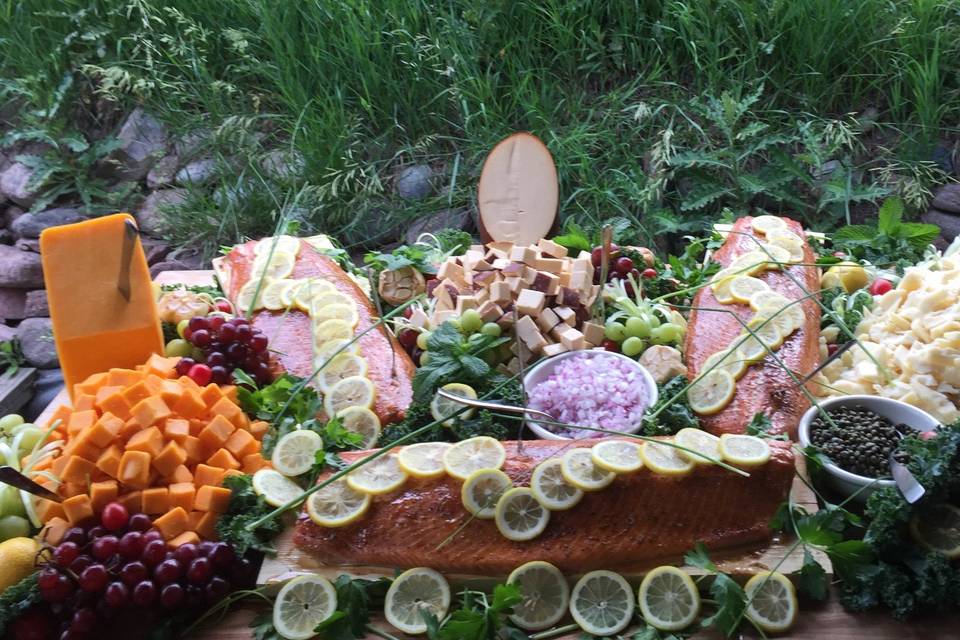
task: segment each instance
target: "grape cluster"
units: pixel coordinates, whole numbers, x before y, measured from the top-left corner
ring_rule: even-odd
[[[75,640],[89,637],[123,612],[147,613],[180,610],[201,610],[224,598],[234,588],[248,586],[253,578],[251,561],[238,557],[230,544],[205,541],[198,544],[187,543],[169,550],[161,533],[153,527],[150,517],[144,514],[129,515],[121,503],[111,503],[103,509],[100,524],[87,528],[75,527],[68,530],[39,572],[38,581],[41,596],[60,625],[59,640]]]
[[[656,270],[648,267],[641,272],[636,266],[632,258],[625,256],[620,256],[620,249],[616,244],[610,243],[610,259],[607,276],[607,282],[623,281],[624,288],[628,296],[634,297],[635,293],[634,286],[630,279],[631,275],[634,282],[638,282],[641,278],[654,278],[657,274]],[[602,247],[593,247],[591,254],[591,261],[594,267],[593,283],[597,285],[601,284],[602,276]]]
[[[261,385],[269,384],[272,379],[267,338],[259,328],[254,327],[244,318],[227,319],[224,315],[194,316],[180,329],[185,341],[192,347],[184,353],[170,355],[184,355],[177,367],[177,374],[188,376],[202,386],[212,382],[216,384],[226,384],[230,382],[232,372],[238,368],[246,372]]]
[[[494,322],[484,322],[480,313],[474,309],[466,309],[461,316],[453,317],[448,320],[456,326],[464,336],[464,340],[467,344],[484,342],[483,336],[500,337],[502,332],[501,326]],[[419,366],[425,365],[429,361],[430,355],[427,351],[427,341],[430,335],[430,331],[420,331],[406,327],[398,331],[397,338],[406,351],[410,354],[415,363]],[[485,351],[479,355],[492,366],[507,361],[513,357],[508,343],[500,348]]]

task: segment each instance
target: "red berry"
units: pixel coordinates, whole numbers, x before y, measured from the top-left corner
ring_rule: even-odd
[[[619,353],[620,349],[620,345],[616,341],[609,339],[604,339],[601,344],[604,349],[611,352]]]
[[[828,344],[827,348],[828,352],[828,355],[832,355],[839,349],[839,345],[835,343],[830,343],[832,344]]]
[[[210,367],[204,364],[195,364],[189,371],[187,375],[200,386],[205,386],[210,383],[212,376],[212,372]]]
[[[54,560],[63,567],[68,567],[79,556],[80,552],[79,546],[74,541],[69,541],[63,542],[54,550]]]
[[[925,441],[933,439],[937,437],[937,432],[933,430],[928,431],[920,432],[919,437],[920,439]]]
[[[225,313],[233,313],[233,306],[229,301],[221,299],[216,302],[215,305],[216,310]]]
[[[195,316],[190,318],[188,322],[188,327],[191,331],[195,332],[202,329],[208,329],[208,322],[207,318],[200,316]]]
[[[80,574],[78,582],[81,589],[88,592],[100,592],[105,588],[109,579],[109,575],[104,566],[100,564],[93,564],[88,567]]]
[[[127,508],[122,504],[118,502],[112,502],[105,506],[101,515],[101,522],[104,527],[112,531],[118,531],[126,527],[129,521],[129,514]]]
[[[634,269],[634,262],[628,257],[624,256],[617,259],[614,264],[614,268],[620,275],[624,277]]]
[[[205,329],[200,329],[192,333],[190,341],[196,346],[201,348],[209,345],[212,339],[209,331]]]
[[[102,561],[106,561],[117,553],[119,542],[116,536],[108,535],[99,538],[92,543],[91,553],[95,559]]]
[[[405,348],[409,350],[415,347],[418,335],[418,332],[411,329],[403,329],[398,332],[398,339]]]
[[[869,293],[874,296],[881,296],[893,289],[893,286],[891,282],[883,278],[878,278],[869,286]]]
[[[403,310],[402,314],[404,318],[408,319],[412,318],[413,310],[412,306],[408,306]]]
[[[647,268],[642,271],[641,276],[647,279],[651,279],[657,276],[657,271],[652,268]]]

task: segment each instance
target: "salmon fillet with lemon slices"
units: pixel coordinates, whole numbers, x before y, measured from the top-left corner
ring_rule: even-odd
[[[715,414],[700,416],[703,429],[718,435],[725,433],[743,433],[755,414],[764,413],[771,419],[773,433],[786,433],[795,439],[800,418],[809,406],[808,398],[797,384],[819,364],[820,308],[815,298],[820,288],[818,268],[814,266],[815,257],[799,222],[786,218],[781,218],[788,230],[803,239],[801,263],[775,270],[767,270],[755,275],[774,291],[797,303],[802,312],[800,324],[775,351],[776,359],[768,353],[762,360],[750,366],[736,383],[734,396],[724,408]],[[714,353],[729,348],[743,331],[743,323],[749,322],[755,313],[749,304],[738,302],[721,304],[710,286],[699,289],[693,300],[685,340],[685,354],[689,380],[694,381],[704,369],[704,363]],[[737,220],[723,245],[712,258],[727,268],[739,257],[759,248],[758,242],[765,242],[768,238],[753,228],[753,217],[744,217]]]
[[[712,550],[761,543],[772,537],[768,523],[790,491],[794,473],[794,462],[789,443],[770,441],[771,456],[767,463],[749,469],[749,478],[714,465],[697,465],[688,474],[679,476],[659,475],[645,468],[630,474],[618,475],[608,487],[587,493],[569,510],[551,512],[547,526],[535,539],[523,542],[510,541],[500,533],[494,521],[472,518],[461,502],[461,481],[445,474],[435,478],[409,478],[394,492],[372,497],[368,511],[349,525],[330,529],[315,524],[305,512],[300,515],[295,534],[295,545],[324,564],[393,568],[428,566],[440,572],[501,576],[527,561],[540,560],[551,562],[567,574],[599,569],[630,568],[662,560],[676,560],[700,541]],[[591,447],[600,440],[554,441],[503,442],[507,455],[503,470],[517,487],[529,486],[532,472],[544,460],[561,456],[572,447]],[[370,450],[341,454],[348,464],[370,454]]]

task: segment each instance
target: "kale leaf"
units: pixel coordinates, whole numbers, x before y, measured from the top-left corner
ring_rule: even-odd
[[[649,436],[672,435],[684,428],[700,428],[700,422],[688,404],[685,389],[688,383],[685,376],[679,375],[665,382],[659,389],[658,401],[654,406],[648,409],[643,419],[642,434]],[[656,418],[651,417],[656,413]]]
[[[251,549],[270,554],[276,553],[271,541],[282,531],[284,525],[278,517],[268,520],[251,531],[247,529],[247,525],[275,510],[263,498],[254,492],[252,485],[252,477],[248,475],[231,475],[224,479],[223,486],[231,490],[231,497],[227,511],[219,517],[215,528],[220,539],[231,544],[239,555],[243,555]]]
[[[2,635],[9,625],[32,606],[40,602],[41,598],[37,580],[38,574],[35,572],[25,577],[5,590],[0,596],[0,635]]]

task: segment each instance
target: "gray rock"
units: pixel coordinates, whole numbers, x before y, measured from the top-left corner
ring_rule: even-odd
[[[207,261],[201,251],[195,247],[187,246],[173,250],[167,257],[167,260],[177,261],[185,265],[185,268],[191,270],[199,270],[208,268]]]
[[[12,340],[16,336],[16,332],[14,328],[5,324],[0,323],[0,342],[6,342]]]
[[[15,247],[23,251],[31,251],[36,253],[40,253],[39,239],[31,238],[18,238],[14,244]]]
[[[52,227],[78,222],[87,218],[79,210],[74,208],[65,207],[50,209],[37,213],[28,213],[18,218],[10,228],[16,236],[23,238],[38,238],[43,230]]]
[[[40,255],[36,253],[25,251],[6,245],[0,245],[0,287],[9,287],[25,289],[36,289],[44,286],[43,275]]]
[[[940,227],[941,231],[941,236],[948,244],[956,237],[960,234],[960,215],[946,211],[931,208],[925,213],[921,215],[921,220],[926,223],[934,224]]]
[[[301,174],[305,167],[305,161],[302,155],[298,151],[282,150],[278,149],[268,152],[261,162],[261,167],[266,174],[270,177],[281,180],[287,179]]]
[[[960,183],[951,183],[942,186],[938,189],[930,206],[933,209],[938,209],[952,213],[960,213]]]
[[[16,206],[9,206],[4,213],[2,218],[0,218],[0,226],[7,227],[9,228],[17,219],[26,213],[24,209]]]
[[[156,191],[149,194],[135,215],[140,231],[148,235],[157,236],[161,235],[165,227],[163,208],[182,204],[186,199],[186,190],[176,188]]]
[[[432,189],[431,180],[433,176],[433,169],[428,165],[420,164],[407,167],[400,171],[396,180],[396,186],[397,192],[402,198],[409,199],[421,199],[427,197],[430,193]]]
[[[25,359],[29,365],[41,369],[50,369],[58,367],[58,359],[54,340],[51,320],[47,318],[29,318],[22,321],[17,329],[17,336]]]
[[[62,370],[58,368],[38,370],[34,383],[33,396],[23,412],[25,418],[30,421],[34,421],[55,398],[64,386],[64,380]]]
[[[207,183],[214,177],[216,170],[216,161],[212,159],[201,159],[189,163],[177,172],[175,178],[175,183],[180,186],[195,185],[201,185]]]
[[[162,240],[141,236],[141,244],[143,248],[148,265],[151,265],[161,261],[170,251],[170,245]]]
[[[177,271],[190,270],[190,267],[182,262],[175,260],[166,259],[166,260],[156,263],[150,267],[150,273],[152,278],[156,278],[157,275],[165,271]]]
[[[0,287],[0,320],[19,320],[28,317],[25,312],[27,290],[4,287]]]
[[[0,228],[0,244],[5,245],[9,245],[13,244],[14,240],[13,233],[9,230],[4,228]]]
[[[24,308],[24,316],[29,318],[36,317],[49,317],[50,313],[47,293],[45,289],[38,289],[26,293]]]
[[[167,155],[159,160],[150,170],[147,174],[146,179],[146,184],[149,189],[158,189],[169,185],[173,183],[179,164],[179,158],[175,155]]]
[[[411,224],[405,234],[404,239],[407,244],[413,244],[422,233],[434,233],[443,229],[451,228],[460,230],[471,231],[473,227],[473,221],[469,207],[452,209],[445,209],[417,219]]]
[[[211,136],[211,131],[207,129],[199,129],[175,138],[173,142],[174,153],[180,157],[185,158],[190,158],[199,152],[207,143]]]
[[[167,134],[164,125],[139,107],[131,112],[121,127],[117,135],[121,145],[114,155],[119,165],[118,174],[123,178],[130,180],[141,180],[165,152],[167,140]]]
[[[28,208],[36,201],[38,194],[27,187],[35,172],[33,169],[19,162],[14,162],[0,174],[0,193],[15,203]]]

